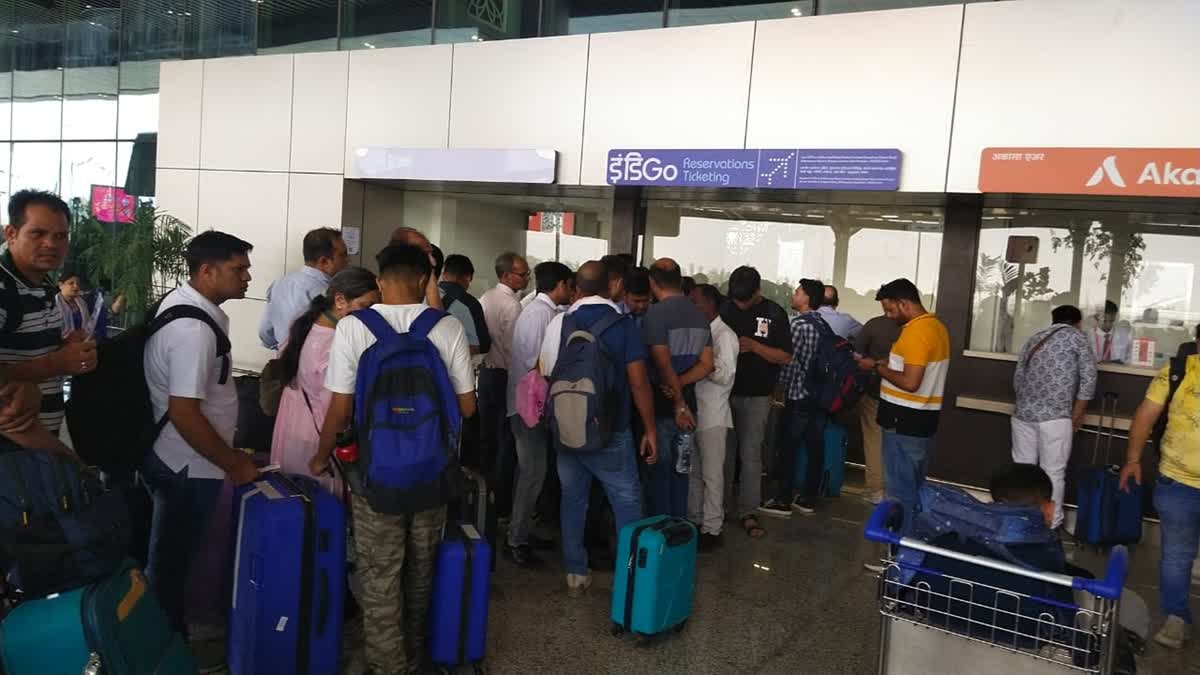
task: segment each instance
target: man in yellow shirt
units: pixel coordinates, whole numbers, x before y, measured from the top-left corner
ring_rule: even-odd
[[[1200,359],[1194,353],[1186,357],[1186,365],[1175,391],[1171,396],[1171,365],[1164,366],[1152,381],[1131,425],[1125,463],[1121,473],[1120,485],[1123,490],[1130,480],[1142,484],[1141,458],[1143,449],[1162,413],[1167,410],[1167,422],[1160,449],[1159,476],[1153,492],[1154,505],[1160,519],[1162,560],[1160,567],[1160,604],[1166,620],[1154,640],[1167,648],[1180,649],[1185,644],[1191,631],[1192,615],[1189,605],[1192,568],[1200,545]],[[1200,326],[1196,327],[1197,346],[1200,346]]]
[[[860,368],[877,372],[882,379],[877,420],[883,431],[882,449],[888,497],[898,499],[904,507],[903,531],[910,529],[916,510],[920,487],[925,481],[929,455],[937,428],[949,363],[949,337],[945,325],[924,307],[917,287],[907,279],[898,279],[884,285],[877,294],[885,315],[899,323],[903,329],[885,361],[862,356],[858,361]]]

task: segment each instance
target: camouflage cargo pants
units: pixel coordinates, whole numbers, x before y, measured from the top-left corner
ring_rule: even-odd
[[[363,591],[362,603],[367,665],[375,675],[403,674],[420,664],[424,651],[436,549],[441,537],[446,515],[446,507],[405,515],[380,514],[372,510],[364,498],[353,494],[353,516],[359,568]]]

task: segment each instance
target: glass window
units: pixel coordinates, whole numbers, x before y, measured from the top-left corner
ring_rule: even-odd
[[[85,204],[90,200],[93,187],[121,187],[124,179],[117,176],[117,144],[113,142],[64,142],[62,148],[60,194],[64,199],[80,198]]]
[[[458,43],[472,41],[495,40],[538,36],[538,14],[540,10],[540,0],[439,0],[437,4],[437,17],[435,39],[437,43]]]
[[[24,142],[12,144],[11,163],[11,179],[10,190],[14,192],[25,189],[35,189],[59,192],[60,178],[61,142]]]
[[[13,22],[10,31],[13,47],[13,85],[12,138],[20,140],[56,140],[61,138],[64,48],[64,16],[61,6],[22,2],[15,5]]]
[[[816,9],[819,14],[832,14],[881,10],[955,4],[961,4],[964,0],[819,0]],[[969,3],[989,0],[965,0]]]
[[[8,201],[10,194],[10,165],[11,144],[7,143],[0,143],[0,225],[4,225],[8,224],[7,208]]]
[[[337,50],[338,0],[272,0],[258,5],[258,53],[290,53],[328,51]]]
[[[643,261],[647,264],[659,257],[672,257],[699,283],[713,283],[724,291],[731,272],[741,264],[756,267],[763,279],[763,294],[788,310],[795,286],[801,278],[815,278],[839,288],[840,309],[864,322],[881,312],[874,295],[882,284],[902,276],[913,280],[926,298],[926,306],[933,309],[939,269],[943,218],[937,207],[833,205],[667,201],[651,200],[648,209]]]
[[[121,9],[117,0],[69,0],[66,5],[66,22],[65,69],[63,75],[64,96],[62,113],[63,139],[113,139],[117,125],[118,64]]]
[[[1200,254],[1200,216],[1188,214],[1112,212],[1045,208],[990,208],[984,212],[977,263],[970,347],[976,350],[1016,354],[1032,334],[1050,324],[1050,309],[1067,303],[1079,307],[1097,360],[1144,367],[1158,366],[1175,353],[1180,344],[1191,340],[1200,314],[1200,276],[1195,273]]]
[[[117,137],[121,139],[135,139],[139,134],[156,133],[158,129],[158,106],[159,72],[160,61],[121,62],[120,69],[119,111]]]
[[[544,35],[578,34],[638,30],[663,27],[664,23],[664,12],[665,4],[663,0],[545,0],[542,4],[542,23]]]
[[[123,0],[122,41],[123,52],[122,61],[188,58],[207,58],[251,54],[255,51],[257,36],[257,9],[267,0]]]
[[[429,0],[342,0],[343,9],[340,48],[348,50],[425,45],[432,43],[433,3]]]
[[[14,46],[14,37],[11,32],[12,31],[11,16],[6,17],[6,9],[0,9],[0,140],[9,140],[11,136],[12,90],[13,79],[12,66],[12,58]],[[11,15],[11,7],[7,11]]]
[[[807,16],[814,15],[813,0],[797,0],[786,2],[772,2],[761,0],[671,0],[668,16],[668,26],[681,26],[737,22]]]

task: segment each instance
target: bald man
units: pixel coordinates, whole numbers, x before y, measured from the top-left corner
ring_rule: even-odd
[[[675,439],[681,434],[694,431],[697,405],[694,386],[714,370],[714,356],[709,322],[699,308],[682,293],[682,274],[679,266],[673,259],[661,258],[650,267],[650,290],[657,302],[649,307],[642,322],[643,338],[651,356],[651,381],[655,391],[655,421],[660,461],[648,470],[648,515],[667,515],[686,519],[689,487],[689,476],[676,472]]]
[[[401,226],[394,229],[389,243],[402,243],[420,248],[430,256],[431,265],[437,266],[433,253],[433,246],[427,236],[415,228],[405,226]],[[425,303],[429,306],[440,310],[444,309],[439,290],[437,275],[432,275],[425,289]]]
[[[563,554],[569,597],[580,597],[591,585],[584,534],[589,492],[593,477],[600,481],[612,506],[618,529],[642,517],[641,489],[631,428],[631,412],[628,406],[623,404],[610,411],[612,434],[608,447],[592,453],[558,452],[557,465],[562,490],[561,521]],[[656,442],[652,392],[647,374],[645,346],[634,322],[628,315],[622,315],[610,298],[609,273],[600,261],[589,261],[576,274],[576,288],[582,296],[567,312],[554,318],[547,328],[540,359],[542,373],[552,379],[563,336],[580,330],[586,331],[615,314],[620,317],[596,337],[603,343],[613,367],[612,396],[619,401],[633,400],[646,432],[640,442],[640,454],[646,464],[654,465],[660,447]]]

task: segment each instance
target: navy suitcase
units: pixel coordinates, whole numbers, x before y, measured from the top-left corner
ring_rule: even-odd
[[[440,666],[453,666],[472,664],[478,669],[486,654],[486,636],[492,549],[475,527],[469,524],[456,524],[448,529],[446,538],[439,544],[436,556],[430,619],[430,636],[429,643],[433,662]]]
[[[1140,541],[1142,532],[1142,487],[1132,481],[1125,491],[1119,489],[1119,466],[1096,465],[1099,457],[1101,436],[1107,437],[1103,459],[1108,462],[1114,432],[1111,423],[1105,432],[1105,417],[1107,411],[1114,425],[1118,398],[1113,392],[1106,392],[1102,400],[1093,454],[1093,466],[1085,470],[1078,486],[1076,495],[1077,507],[1075,533],[1076,539],[1085,544],[1101,547],[1130,544]]]
[[[232,600],[228,625],[228,666],[232,675],[285,674],[336,675],[340,669],[346,571],[346,511],[343,502],[309,478],[268,472],[252,483],[237,489],[234,499],[234,546]]]

